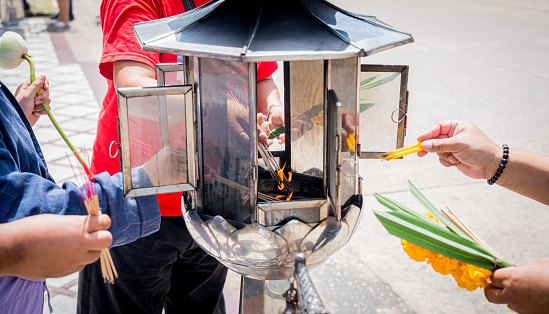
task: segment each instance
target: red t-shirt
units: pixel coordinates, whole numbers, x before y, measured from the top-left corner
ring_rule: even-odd
[[[117,98],[113,80],[113,62],[127,60],[141,62],[148,65],[156,70],[156,63],[174,63],[178,60],[176,55],[165,54],[143,51],[133,32],[133,27],[135,23],[163,18],[179,14],[185,11],[181,0],[103,0],[101,4],[101,25],[103,32],[103,51],[99,66],[100,72],[107,80],[108,87],[98,119],[97,132],[94,144],[91,165],[91,171],[96,174],[107,170],[111,175],[121,171],[119,158],[110,158],[108,150],[112,141],[119,142],[117,125],[118,107]],[[181,193],[172,193],[157,196],[162,216],[181,216]],[[258,81],[271,75],[277,68],[276,62],[258,63]],[[197,7],[206,3],[210,0],[193,0]]]

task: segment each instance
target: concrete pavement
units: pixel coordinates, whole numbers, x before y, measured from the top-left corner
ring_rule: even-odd
[[[381,2],[369,1],[334,0],[333,2],[350,11],[374,15],[397,28],[414,34],[415,43],[365,58],[363,63],[378,64],[410,64],[409,90],[410,96],[407,145],[414,143],[416,135],[436,122],[445,119],[467,119],[478,125],[497,143],[506,143],[513,149],[522,149],[549,155],[549,134],[546,119],[549,115],[549,58],[549,5],[540,0],[518,1],[421,0],[412,2],[399,0]],[[336,313],[508,313],[507,307],[486,303],[482,291],[470,292],[457,288],[452,278],[435,273],[428,265],[410,260],[402,250],[397,239],[388,235],[368,209],[383,209],[370,194],[374,191],[410,205],[417,205],[408,192],[407,180],[411,180],[437,207],[450,206],[478,234],[506,259],[518,263],[549,256],[544,222],[549,221],[549,212],[545,206],[482,181],[468,179],[455,170],[441,167],[434,156],[420,158],[409,156],[390,162],[361,161],[361,174],[364,178],[365,210],[359,229],[349,244],[312,272],[314,282],[329,309]],[[106,84],[96,70],[101,51],[101,31],[96,22],[99,1],[75,2],[76,18],[68,33],[44,33],[45,19],[28,19],[20,25],[35,61],[38,74],[47,74],[52,86],[51,95],[53,113],[76,147],[92,146],[96,118]],[[43,117],[35,129],[54,178],[59,182],[70,179],[71,173],[66,162],[64,145]],[[54,313],[75,313],[76,275],[66,277],[48,281],[53,297]],[[22,65],[14,71],[0,70],[2,81],[12,89],[28,78],[28,67]],[[226,290],[230,309],[234,309],[238,292],[238,277],[231,273]]]

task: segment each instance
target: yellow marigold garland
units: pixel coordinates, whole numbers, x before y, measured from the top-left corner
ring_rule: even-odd
[[[486,287],[488,278],[492,275],[492,271],[471,264],[465,263],[431,251],[416,245],[401,238],[401,243],[405,252],[407,253],[410,258],[417,262],[421,262],[426,261],[435,271],[444,275],[451,274],[459,287],[472,291],[478,288],[482,288]],[[421,213],[424,215],[437,222],[439,220],[431,213]]]

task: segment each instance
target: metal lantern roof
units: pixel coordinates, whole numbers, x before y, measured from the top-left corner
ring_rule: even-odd
[[[334,59],[366,56],[414,41],[411,35],[397,30],[373,17],[345,11],[324,0],[216,0],[182,14],[162,19],[134,24],[134,32],[144,50],[192,56],[217,58],[245,62],[307,60],[322,59]]]

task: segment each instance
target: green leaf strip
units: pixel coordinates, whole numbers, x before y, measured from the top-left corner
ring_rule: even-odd
[[[395,217],[395,213],[381,212],[374,211],[374,213],[390,234],[396,236],[426,249],[466,263],[472,264],[483,268],[492,270],[494,266],[495,258],[482,252],[484,249],[473,242],[468,243],[468,245],[463,245],[450,237],[454,236],[450,231],[443,229],[440,234],[416,226],[402,221],[399,217]],[[462,238],[461,241],[469,241]]]
[[[394,74],[370,83],[363,86],[361,83],[360,92],[363,92],[368,90],[372,90],[376,88],[380,87],[392,81],[401,74],[399,73],[394,73]]]
[[[374,75],[373,75],[361,81],[360,85],[361,87],[366,85],[374,80],[377,76],[377,74],[376,74]]]
[[[419,190],[409,181],[410,190],[413,196],[429,211],[442,222],[451,230],[462,237],[468,239],[472,239],[464,232],[442,214],[439,210],[435,208]]]

